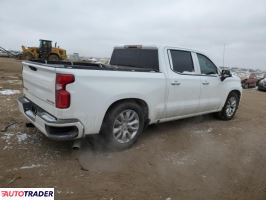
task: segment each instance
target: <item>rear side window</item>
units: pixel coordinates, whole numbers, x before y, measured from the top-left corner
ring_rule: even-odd
[[[155,70],[155,71],[159,71],[158,49],[150,49],[130,48],[120,48],[122,49],[116,48],[118,49],[114,49],[110,62],[111,65],[126,66],[140,68],[147,68]]]
[[[201,71],[201,74],[209,75],[214,74],[218,74],[217,68],[210,59],[205,56],[201,54],[197,54],[198,59]]]
[[[180,73],[193,72],[195,71],[194,68],[193,62],[191,54],[192,53],[188,51],[174,50],[170,50],[171,55],[172,59],[173,69],[174,71]]]

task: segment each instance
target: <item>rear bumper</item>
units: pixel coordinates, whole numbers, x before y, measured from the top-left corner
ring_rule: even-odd
[[[18,98],[18,103],[19,109],[28,120],[46,136],[51,139],[56,140],[73,140],[78,139],[84,136],[84,128],[80,121],[76,119],[58,119],[51,115],[28,99],[23,96]]]

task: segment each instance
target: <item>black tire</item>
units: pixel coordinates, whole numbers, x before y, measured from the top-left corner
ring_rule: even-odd
[[[235,92],[231,92],[228,96],[224,106],[222,110],[220,112],[216,113],[216,117],[217,117],[222,120],[226,120],[225,121],[233,119],[233,118],[235,115],[238,108],[240,99],[239,95]],[[234,111],[230,112],[227,112],[228,107],[230,103],[229,100],[230,102],[233,98],[236,102],[234,103],[236,103]],[[228,114],[230,113],[230,115]]]
[[[143,132],[145,119],[144,118],[143,110],[139,105],[134,102],[123,102],[115,106],[110,110],[107,113],[104,119],[101,130],[101,135],[105,137],[104,138],[106,142],[107,147],[110,149],[117,150],[121,150],[126,149],[132,146],[137,140],[139,135]],[[119,139],[115,137],[115,122],[120,121],[117,119],[127,111],[132,111],[132,112],[137,114],[139,122],[138,124],[139,124],[138,128],[135,132],[134,137],[132,135],[132,137],[129,141],[125,142],[118,141]],[[120,129],[121,131],[117,134],[122,134],[123,136],[122,130]]]
[[[262,92],[266,92],[266,88],[261,88],[259,86],[257,90]]]
[[[51,54],[50,56],[49,54],[48,60],[51,61],[59,61],[60,60],[59,56],[55,54]]]

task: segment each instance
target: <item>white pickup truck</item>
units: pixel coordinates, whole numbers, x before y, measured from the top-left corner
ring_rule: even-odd
[[[240,79],[231,75],[230,71],[225,70],[221,71],[208,57],[197,51],[166,46],[162,47],[135,45],[137,46],[127,46],[115,47],[109,65],[72,62],[23,62],[23,96],[18,99],[19,109],[30,122],[49,138],[59,140],[75,140],[91,134],[99,134],[105,138],[109,147],[120,149],[127,148],[134,143],[147,125],[210,113],[214,113],[223,120],[229,120],[233,118],[237,110],[242,92]]]

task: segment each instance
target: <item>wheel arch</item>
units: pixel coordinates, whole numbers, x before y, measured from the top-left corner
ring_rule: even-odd
[[[220,106],[218,110],[222,110],[222,109],[224,106],[228,97],[231,93],[236,93],[238,96],[240,101],[241,97],[241,94],[242,96],[241,90],[237,89],[230,89],[229,92],[225,93],[225,95],[221,105]]]
[[[239,90],[235,89],[233,90],[232,90],[228,93],[227,97],[232,93],[236,93],[238,96],[240,100],[241,96],[241,92]]]
[[[123,98],[125,99],[120,99],[112,103],[108,108],[105,113],[104,117],[105,119],[106,114],[109,112],[115,107],[120,104],[127,102],[133,102],[137,104],[142,108],[143,108],[144,113],[145,123],[149,123],[150,119],[149,118],[149,107],[147,103],[147,102],[142,99],[136,98]]]

